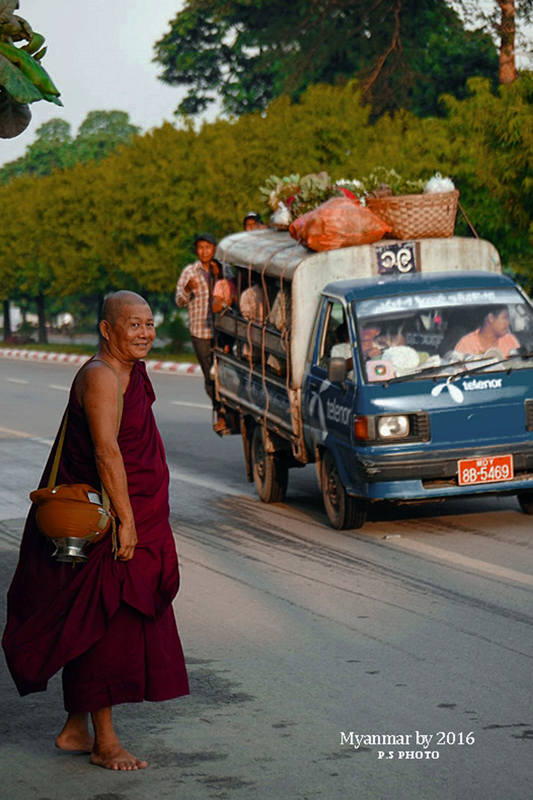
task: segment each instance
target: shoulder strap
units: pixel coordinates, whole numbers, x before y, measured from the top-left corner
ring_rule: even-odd
[[[68,406],[65,410],[60,428],[58,444],[56,450],[48,482],[48,488],[53,488],[56,482],[60,459],[62,451],[66,431],[68,412]]]

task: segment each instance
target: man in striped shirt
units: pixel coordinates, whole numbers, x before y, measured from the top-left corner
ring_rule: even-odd
[[[212,300],[214,284],[222,277],[220,268],[217,262],[213,261],[217,243],[215,237],[209,233],[202,233],[197,236],[195,242],[195,249],[198,257],[197,261],[185,267],[177,283],[176,296],[176,302],[179,308],[187,308],[188,313],[191,342],[204,376],[205,389],[213,404],[213,408],[218,412],[219,407],[214,394],[214,383],[210,375],[211,367],[213,362],[212,349],[214,332],[213,327]]]

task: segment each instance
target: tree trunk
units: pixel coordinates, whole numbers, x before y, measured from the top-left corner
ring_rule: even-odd
[[[36,300],[38,319],[38,339],[39,343],[44,344],[48,343],[47,334],[45,314],[45,297],[43,293],[37,296]]]
[[[10,300],[4,300],[3,303],[3,338],[4,342],[8,342],[12,336],[12,332],[10,312]]]
[[[501,10],[500,37],[499,78],[500,84],[509,84],[515,81],[517,77],[517,73],[515,59],[515,34],[516,30],[515,9],[515,0],[497,0]]]

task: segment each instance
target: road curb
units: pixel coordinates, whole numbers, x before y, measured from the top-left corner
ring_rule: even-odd
[[[0,358],[19,360],[69,364],[74,365],[81,365],[87,361],[90,357],[86,355],[60,353],[4,348],[0,348]],[[148,372],[160,372],[169,374],[198,376],[202,375],[201,369],[198,364],[190,363],[173,362],[156,360],[147,360],[146,364]]]

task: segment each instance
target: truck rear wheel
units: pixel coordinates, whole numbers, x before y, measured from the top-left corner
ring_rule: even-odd
[[[366,520],[366,505],[364,501],[354,498],[347,494],[340,477],[332,455],[327,450],[323,456],[321,463],[321,481],[323,501],[328,518],[332,526],[337,530],[348,529],[357,529],[362,527]]]
[[[521,508],[524,513],[529,515],[533,515],[533,492],[524,491],[526,492],[518,492],[517,497],[518,501]]]
[[[261,426],[255,426],[252,438],[252,465],[254,482],[260,499],[266,503],[275,503],[282,502],[286,493],[288,482],[288,467],[286,462],[283,458],[267,452],[264,444],[263,433]]]

